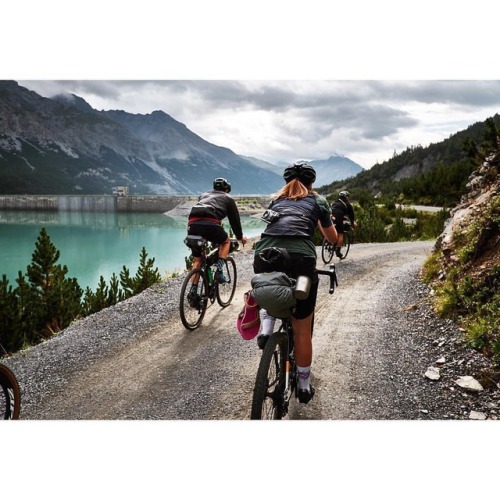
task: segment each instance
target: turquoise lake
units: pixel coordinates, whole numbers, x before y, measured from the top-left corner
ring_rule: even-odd
[[[5,274],[11,285],[16,286],[15,280],[20,270],[24,274],[31,260],[41,228],[45,227],[53,243],[60,252],[59,264],[68,266],[68,277],[75,277],[83,290],[88,286],[94,291],[102,275],[107,283],[114,272],[118,277],[123,266],[127,266],[133,276],[138,269],[141,247],[145,247],[149,258],[155,258],[154,265],[164,277],[174,272],[179,272],[185,270],[185,257],[190,255],[189,249],[182,243],[186,233],[186,218],[173,218],[162,214],[124,213],[12,211],[0,211],[0,275]],[[242,222],[245,236],[252,237],[261,233],[265,225],[258,217],[242,216]],[[229,227],[227,219],[223,222],[227,231]]]

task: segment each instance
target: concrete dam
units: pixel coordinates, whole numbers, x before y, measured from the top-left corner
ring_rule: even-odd
[[[110,195],[0,195],[0,210],[23,210],[46,211],[79,212],[125,212],[162,213],[174,211],[185,212],[197,201],[198,196],[152,195],[128,195],[124,196]],[[270,197],[248,196],[233,196],[240,209],[254,209],[258,210],[268,205]]]

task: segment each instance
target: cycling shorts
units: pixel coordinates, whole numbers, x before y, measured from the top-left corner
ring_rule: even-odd
[[[297,300],[296,306],[293,315],[297,319],[304,319],[313,313],[316,303],[319,279],[316,270],[316,258],[306,255],[295,253],[290,253],[291,261],[291,267],[290,276],[295,279],[299,276],[306,276],[310,278],[312,282],[308,298],[304,300]]]
[[[344,227],[344,214],[340,212],[332,212],[332,214],[335,218],[335,220],[333,221],[336,231],[337,229],[337,233],[341,233],[343,234],[345,232]]]
[[[225,242],[228,238],[228,234],[220,224],[209,222],[193,222],[188,225],[188,235],[194,235],[201,236],[214,244],[219,245]],[[195,257],[201,257],[202,253],[201,248],[192,249],[192,255]]]

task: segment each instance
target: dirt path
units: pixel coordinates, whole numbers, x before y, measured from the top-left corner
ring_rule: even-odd
[[[76,336],[95,335],[101,343],[109,314],[101,313],[92,320],[92,333],[84,322],[61,343],[68,345],[64,350],[54,341],[13,360],[20,370],[24,362],[26,370],[20,374],[25,390],[22,419],[176,419],[193,420],[248,419],[254,380],[260,355],[255,341],[244,341],[235,330],[235,318],[242,306],[242,294],[249,289],[251,255],[239,255],[238,267],[241,276],[233,303],[224,310],[215,305],[210,307],[200,328],[188,333],[180,322],[175,304],[159,319],[142,321],[143,330],[113,346],[117,342],[112,335],[90,355],[75,343]],[[433,246],[430,242],[355,245],[346,260],[337,263],[339,286],[333,296],[329,296],[327,279],[322,277],[318,298],[314,338],[313,382],[317,389],[316,397],[308,406],[291,404],[290,419],[343,419],[390,418],[385,413],[390,404],[378,404],[373,381],[393,359],[400,359],[401,353],[387,337],[387,326],[391,319],[386,317],[386,305],[398,300],[398,291],[421,266]],[[116,313],[123,322],[122,330],[140,319],[143,299],[137,305],[132,302]],[[147,298],[148,304],[164,310],[162,293],[151,293]],[[54,367],[42,369],[44,352],[51,352]],[[26,367],[36,359],[37,367],[30,373]],[[63,368],[71,355],[72,369]],[[172,285],[176,296],[178,285]]]

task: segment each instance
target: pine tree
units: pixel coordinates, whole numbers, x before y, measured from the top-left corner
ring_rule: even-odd
[[[27,276],[36,301],[37,319],[37,331],[43,337],[47,337],[69,325],[71,321],[80,315],[82,290],[75,279],[66,278],[68,268],[57,263],[60,253],[52,242],[45,228],[42,228],[36,242],[31,264],[27,268]]]

